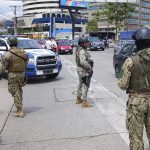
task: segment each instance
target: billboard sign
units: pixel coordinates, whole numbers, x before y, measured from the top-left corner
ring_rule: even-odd
[[[79,2],[75,0],[60,0],[60,7],[70,7],[79,8],[83,9],[81,8],[85,9],[88,8],[89,2],[82,2],[84,1],[80,2]]]

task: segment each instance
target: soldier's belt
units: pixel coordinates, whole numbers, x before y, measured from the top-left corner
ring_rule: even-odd
[[[137,91],[129,90],[129,95],[130,93],[133,94],[141,94],[150,95],[150,90],[143,90]]]

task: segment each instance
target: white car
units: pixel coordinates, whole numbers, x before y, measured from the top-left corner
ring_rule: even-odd
[[[61,71],[62,65],[61,61],[58,54],[46,49],[42,48],[42,46],[35,40],[27,38],[18,38],[18,43],[17,48],[22,49],[24,49],[27,55],[28,55],[29,61],[27,67],[26,65],[26,69],[25,73],[28,78],[32,77],[41,76],[45,76],[48,78],[53,78],[57,77],[60,71]],[[4,54],[5,56],[5,52],[7,52],[10,48],[10,47],[6,39],[0,39],[0,54],[2,58]]]

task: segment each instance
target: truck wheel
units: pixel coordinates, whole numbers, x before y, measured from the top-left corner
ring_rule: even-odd
[[[50,79],[56,78],[59,74],[60,73],[56,73],[54,74],[46,75],[47,78]]]

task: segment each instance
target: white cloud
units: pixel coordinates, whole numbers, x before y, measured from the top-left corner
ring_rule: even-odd
[[[13,9],[15,8],[10,6],[16,6],[14,5],[19,6],[21,7],[17,7],[17,16],[21,16],[23,14],[22,11],[22,1],[12,0],[7,0],[3,1],[5,0],[0,0],[0,19],[9,19],[9,21],[12,17],[13,19],[14,14],[15,13],[13,13],[15,9]]]

